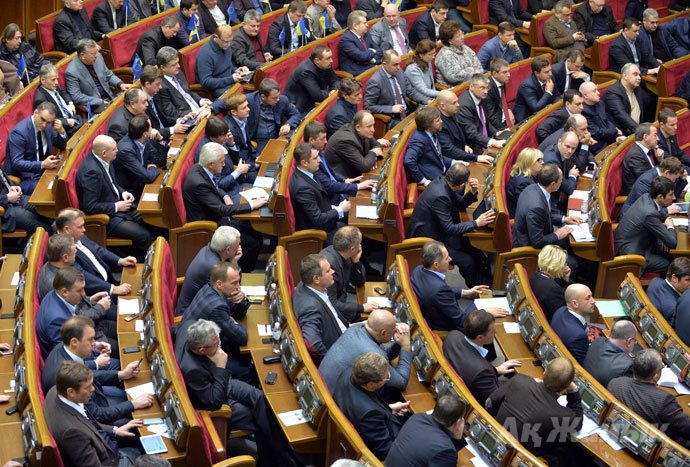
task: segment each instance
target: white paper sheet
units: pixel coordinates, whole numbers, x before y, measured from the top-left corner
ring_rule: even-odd
[[[377,206],[371,205],[372,206],[362,205],[356,205],[356,217],[361,218],[377,220],[379,219],[377,210]]]
[[[687,218],[672,217],[672,219],[674,226],[688,226],[689,224],[689,219]]]
[[[158,193],[144,193],[142,196],[142,201],[151,202],[157,202],[158,200]]]
[[[392,308],[392,305],[390,299],[386,297],[367,297],[366,303],[367,302],[377,303],[380,308]]]
[[[513,322],[504,322],[503,324],[506,334],[519,334],[520,332],[520,327],[519,323]]]
[[[470,460],[475,467],[491,467],[491,464],[487,463],[481,456],[476,448],[470,439],[466,438],[465,440],[467,443],[467,448],[473,456]]]
[[[581,223],[583,224],[571,225],[573,229],[572,234],[576,242],[593,241],[596,239],[590,234],[589,227],[587,223]]]
[[[52,189],[54,181],[52,180],[51,180],[48,185],[47,187],[49,190]]]
[[[19,284],[20,276],[19,271],[15,272],[14,273],[11,280],[11,284],[12,286],[16,286]]]
[[[152,382],[148,382],[143,384],[126,389],[126,392],[133,400],[142,395],[151,394],[155,394],[154,386]],[[150,431],[150,425],[148,428]]]
[[[679,382],[677,377],[669,367],[664,367],[660,378],[658,382],[659,385],[672,388],[676,390],[679,394],[686,395],[690,394],[690,389],[684,384]]]
[[[583,217],[583,213],[579,210],[576,210],[572,209],[568,211],[568,216],[571,217],[577,216],[581,218]]]
[[[494,297],[492,298],[486,298],[474,299],[474,304],[478,309],[495,308],[501,308],[511,313],[510,307],[508,301],[506,297]]]
[[[241,191],[240,190],[239,194],[248,201],[252,201],[261,198],[268,198],[268,193],[262,188],[253,187],[247,190]]]
[[[262,337],[271,336],[272,336],[271,325],[269,324],[257,324],[258,331],[258,335]]]
[[[168,431],[167,426],[168,425],[162,424],[152,424],[154,425],[150,425],[146,426],[146,429],[151,432],[167,438],[172,439],[172,437]]]
[[[265,296],[266,294],[266,290],[264,286],[241,286],[241,290],[245,295],[250,296]]]
[[[168,156],[176,156],[180,153],[181,149],[182,148],[170,148],[168,152]]]
[[[570,198],[577,199],[587,200],[589,195],[589,192],[585,190],[574,190],[572,194],[571,193]]]
[[[272,189],[275,179],[270,177],[261,176],[257,176],[253,184],[254,187],[270,189]]]
[[[135,323],[135,332],[143,332],[144,330],[144,321],[142,320],[136,320]]]
[[[301,409],[291,411],[277,414],[283,425],[287,427],[299,424],[306,423],[307,421]]]
[[[134,298],[130,299],[118,298],[118,313],[122,315],[127,315],[136,314],[140,312],[139,298]]]
[[[620,445],[609,433],[602,429],[597,433],[601,439],[605,441],[611,448],[617,451],[618,451],[624,448]]]

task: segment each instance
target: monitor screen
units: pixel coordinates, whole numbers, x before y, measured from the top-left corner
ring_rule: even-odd
[[[688,360],[685,353],[681,353],[681,354],[677,356],[675,360],[673,361],[673,365],[676,366],[681,372],[688,364]]]
[[[182,430],[186,427],[186,423],[181,412],[180,404],[174,392],[170,391],[166,399],[164,404],[165,422],[169,432],[174,438],[176,442]]]
[[[406,324],[411,328],[414,326],[415,322],[414,318],[412,317],[407,299],[403,295],[395,302],[395,315],[398,322]]]
[[[23,444],[24,444],[24,449],[27,454],[31,451],[36,450],[41,448],[40,442],[38,442],[33,413],[31,410],[27,410],[21,424]]]
[[[453,392],[454,383],[448,379],[446,375],[441,374],[434,384],[434,391],[436,395],[437,399],[442,397]]]
[[[541,344],[537,350],[538,357],[542,362],[544,364],[548,364],[552,360],[560,356],[559,355],[554,345],[549,342],[545,342]]]
[[[152,304],[151,297],[151,281],[147,279],[147,282],[142,286],[141,296],[139,300],[140,308],[140,312],[142,316]]]
[[[23,271],[27,265],[28,261],[28,257],[32,244],[32,237],[30,237],[24,249],[21,258],[18,271]]]
[[[155,320],[151,312],[144,320],[144,349],[149,355],[152,351],[154,346],[158,343],[156,334],[155,325]]]
[[[154,354],[151,363],[151,372],[152,382],[156,394],[159,398],[167,387],[169,383],[165,370],[165,361],[158,352]]]
[[[151,271],[152,267],[152,263],[155,250],[154,244],[152,244],[147,251],[145,258],[144,263],[142,274],[142,281],[148,276]]]
[[[275,324],[276,323],[282,324],[285,318],[282,309],[282,302],[280,298],[278,293],[276,291],[270,299],[269,306],[269,312],[271,320],[271,323]]]
[[[512,274],[509,278],[506,285],[506,294],[510,309],[515,313],[515,309],[517,305],[523,297],[520,292],[520,283],[516,275]]]
[[[496,438],[487,430],[479,441],[482,446],[489,452],[493,452],[497,445],[498,444]]]
[[[280,343],[281,357],[281,361],[282,365],[288,376],[292,375],[295,368],[301,361],[297,355],[294,348],[294,342],[291,337],[287,334],[285,334]]]
[[[15,397],[18,402],[20,398],[27,391],[25,375],[26,377],[26,370],[23,358],[16,362],[14,367],[15,389]]]
[[[398,278],[398,273],[397,266],[393,266],[388,272],[386,278],[388,299],[393,300],[393,297],[399,292],[400,288]]]
[[[276,259],[274,253],[269,259],[267,263],[264,282],[264,287],[268,288],[270,284],[276,283],[275,271],[276,267]]]
[[[20,315],[17,319],[15,324],[14,331],[14,348],[20,347],[23,343],[23,326],[24,322],[23,315]]]
[[[621,290],[621,295],[622,303],[625,309],[627,314],[632,317],[642,306],[637,297],[636,290],[630,287],[626,286]]]
[[[19,310],[23,304],[23,298],[24,300],[23,294],[25,283],[25,276],[20,276],[19,282],[17,288],[15,300],[14,305],[14,310],[16,316]]]

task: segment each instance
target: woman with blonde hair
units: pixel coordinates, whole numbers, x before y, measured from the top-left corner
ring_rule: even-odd
[[[436,47],[435,43],[428,39],[423,39],[416,45],[413,57],[413,63],[408,66],[405,71],[405,75],[410,85],[410,97],[420,105],[426,105],[439,94],[440,91],[435,89],[434,80],[431,64],[434,59]]]
[[[566,305],[564,296],[565,290],[570,283],[570,277],[571,271],[566,262],[569,254],[561,247],[554,245],[547,245],[541,251],[538,256],[538,270],[530,279],[530,285],[542,310],[550,322],[554,313],[561,307]]]
[[[514,217],[518,200],[521,193],[526,187],[536,182],[536,176],[544,165],[543,154],[538,148],[523,148],[519,154],[516,161],[511,169],[509,178],[505,191],[509,214],[511,218]]]

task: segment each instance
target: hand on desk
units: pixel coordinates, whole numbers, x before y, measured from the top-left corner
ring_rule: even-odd
[[[495,159],[491,156],[487,155],[478,155],[477,158],[477,162],[481,163],[492,164],[494,160]]]
[[[90,297],[90,302],[94,305],[98,304],[102,306],[106,310],[110,308],[112,302],[110,296],[108,292],[102,291],[104,292],[99,292]]]
[[[369,179],[369,180],[364,181],[357,184],[357,189],[360,190],[371,190],[375,188],[377,184],[377,181],[373,179]]]
[[[680,208],[678,205],[672,204],[667,207],[668,214],[673,215],[671,214],[676,214],[680,213]]]
[[[568,226],[563,226],[558,229],[554,232],[557,236],[559,240],[561,240],[567,237],[573,231],[572,227]]]
[[[470,289],[466,289],[462,291],[462,298],[473,299],[478,298],[481,293],[487,292],[491,289],[486,285],[477,285]]]
[[[148,408],[152,406],[154,396],[151,394],[143,394],[134,399],[131,401],[134,408],[136,410]]]
[[[582,223],[582,219],[578,215],[574,215],[572,216],[566,216],[564,220],[565,224],[569,225],[573,225]]]
[[[130,293],[131,291],[131,285],[127,283],[124,283],[113,287],[113,294],[116,295],[126,295]]]
[[[500,318],[504,317],[508,315],[508,311],[502,308],[494,307],[487,307],[485,310],[495,318]]]
[[[517,360],[508,360],[501,364],[495,367],[498,374],[501,375],[511,374],[515,372],[515,367],[519,367],[523,364]]]
[[[390,147],[391,144],[390,141],[384,138],[380,138],[382,139],[378,139],[377,141],[382,147],[386,148]]]
[[[118,371],[118,378],[122,381],[131,379],[138,375],[140,371],[140,359],[135,361],[131,362],[122,370]]]
[[[115,435],[119,437],[133,437],[136,435],[130,431],[131,429],[143,426],[142,420],[138,419],[133,419],[126,424],[116,428]]]
[[[61,162],[59,158],[57,156],[53,155],[49,155],[48,157],[41,162],[41,168],[44,169],[53,169],[57,168],[60,164]]]
[[[96,363],[99,369],[108,367],[110,362],[110,355],[107,353],[101,353],[95,360]]]
[[[399,416],[409,412],[409,407],[410,403],[409,401],[407,402],[397,402],[389,405],[392,411],[393,415]]]
[[[496,216],[495,212],[492,210],[482,213],[475,221],[478,227],[483,227],[489,224],[495,220]]]
[[[364,304],[363,305],[363,310],[365,313],[369,313],[374,310],[379,308],[378,304],[374,302],[368,302]]]
[[[126,257],[120,258],[118,261],[118,266],[125,267],[136,266],[137,262],[136,258],[132,256],[128,256]]]

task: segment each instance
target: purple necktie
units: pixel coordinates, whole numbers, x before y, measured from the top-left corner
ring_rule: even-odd
[[[479,118],[482,124],[482,134],[486,137],[488,137],[488,132],[487,128],[486,121],[483,109],[481,105],[478,105],[478,108]]]
[[[399,26],[394,27],[393,29],[396,35],[398,43],[400,47],[401,51],[400,50],[401,55],[407,53],[407,48],[405,42],[405,40],[400,30]]]

